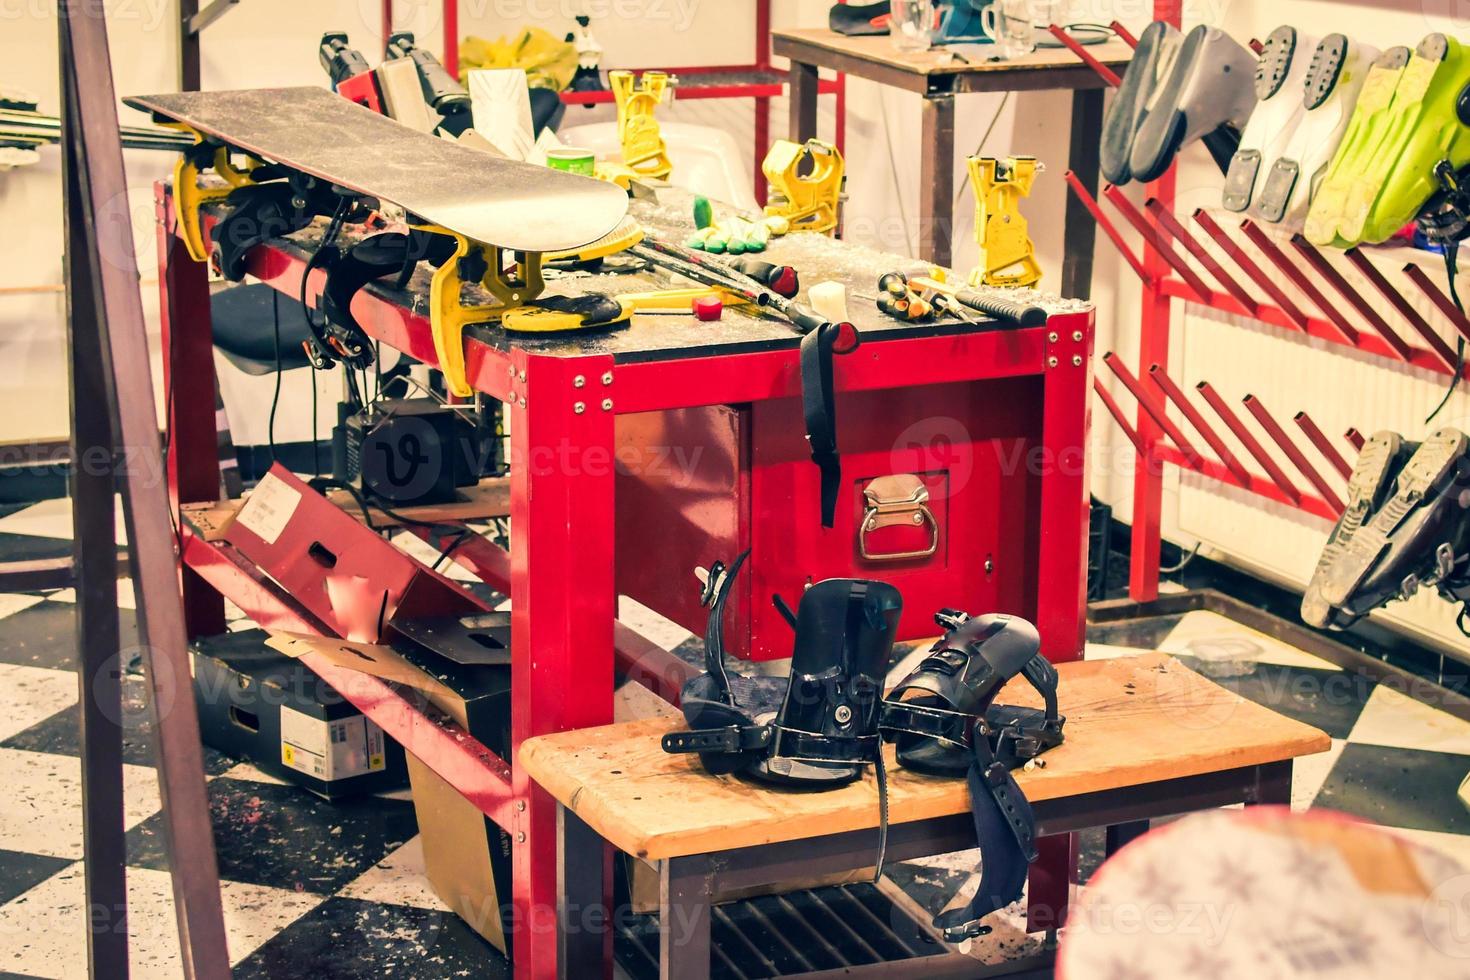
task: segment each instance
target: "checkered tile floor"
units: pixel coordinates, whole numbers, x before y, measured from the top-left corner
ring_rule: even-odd
[[[504,960],[436,899],[425,883],[414,811],[406,791],[330,804],[211,750],[205,752],[231,958],[237,977],[497,977],[509,974]],[[1091,631],[1088,657],[1121,656],[1145,649],[1164,649],[1233,691],[1328,731],[1332,751],[1297,763],[1293,806],[1334,808],[1379,822],[1470,864],[1470,815],[1455,793],[1470,767],[1470,724],[1213,614],[1199,613]],[[12,977],[74,978],[85,974],[77,688],[74,673],[74,596],[65,592],[0,596],[0,908],[0,980]],[[126,674],[126,813],[133,971],[135,977],[179,977],[171,898],[141,679]],[[71,528],[66,502],[56,500],[0,517],[0,560],[66,552]],[[889,875],[911,907],[933,911],[952,903],[972,877],[974,854],[960,854],[894,866]],[[994,958],[1010,958],[1030,948],[1020,931],[1001,925],[990,938]],[[671,648],[688,642],[689,635],[664,623],[637,620],[637,608],[624,610],[649,637]],[[131,589],[121,582],[125,649],[136,642]],[[1101,834],[1084,842],[1084,874],[1101,860]]]

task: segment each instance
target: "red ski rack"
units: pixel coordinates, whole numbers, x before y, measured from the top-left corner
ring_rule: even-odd
[[[1250,471],[1201,409],[1159,364],[1150,364],[1142,380],[1113,351],[1103,354],[1102,360],[1138,404],[1141,418],[1150,419],[1165,437],[1146,444],[1124,411],[1098,379],[1093,379],[1095,393],[1135,447],[1141,468],[1150,459],[1182,467],[1226,484],[1302,510],[1329,521],[1335,521],[1344,508],[1339,489],[1350,471],[1341,449],[1333,445],[1307,413],[1298,411],[1292,418],[1306,440],[1328,462],[1327,471],[1313,464],[1301,447],[1255,394],[1246,394],[1240,401],[1269,442],[1286,462],[1280,462],[1208,380],[1194,386],[1199,399],[1256,464],[1263,476]],[[1208,448],[1212,456],[1201,453],[1183,427],[1169,418],[1167,408],[1172,405]],[[1294,471],[1314,492],[1304,491],[1287,471]],[[1344,446],[1356,452],[1357,446],[1350,435],[1344,437]]]
[[[1358,247],[1344,252],[1355,278],[1299,234],[1285,240],[1261,224],[1199,209],[1187,217],[1174,214],[1175,170],[1149,185],[1142,209],[1111,184],[1094,198],[1072,172],[1065,175],[1068,184],[1143,284],[1140,363],[1147,366],[1146,381],[1135,375],[1111,352],[1103,360],[1139,405],[1134,420],[1127,418],[1116,400],[1095,380],[1098,397],[1139,453],[1135,472],[1130,595],[1137,601],[1151,601],[1158,593],[1163,463],[1176,465],[1332,522],[1342,512],[1342,488],[1364,439],[1355,427],[1334,442],[1302,411],[1292,419],[1306,445],[1301,445],[1253,393],[1240,400],[1260,434],[1260,438],[1208,381],[1195,386],[1198,396],[1259,469],[1252,472],[1180,387],[1165,373],[1173,299],[1181,300],[1441,375],[1470,377],[1470,366],[1462,365],[1455,346],[1409,299],[1425,300],[1461,340],[1470,340],[1470,322],[1449,295],[1417,264],[1386,272]],[[1118,76],[1090,58],[1085,48],[1054,25],[1050,32],[1114,86]],[[1155,17],[1179,25],[1181,6],[1176,0],[1155,3]],[[1139,236],[1141,252],[1131,244],[1124,227]],[[1204,456],[1189,429],[1211,453]],[[1307,446],[1326,464],[1313,464]],[[1118,36],[1137,46],[1128,31]],[[1185,425],[1169,417],[1171,406]]]

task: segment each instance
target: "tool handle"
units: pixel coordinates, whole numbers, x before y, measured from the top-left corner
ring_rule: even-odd
[[[349,46],[348,35],[344,32],[327,32],[322,37],[319,50],[319,59],[323,68],[329,75],[334,86],[361,73],[371,70],[362,54]]]
[[[999,319],[1008,321],[1022,327],[1033,327],[1045,324],[1048,318],[1046,311],[1039,306],[1016,303],[1008,300],[998,299],[992,296],[969,290],[959,290],[953,295],[957,301],[969,308]]]

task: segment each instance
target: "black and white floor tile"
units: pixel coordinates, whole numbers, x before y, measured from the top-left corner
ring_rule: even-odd
[[[221,873],[230,955],[237,977],[508,977],[504,959],[439,901],[427,885],[413,807],[406,791],[330,803],[209,749],[205,758]],[[1087,656],[1102,658],[1161,648],[1240,695],[1326,730],[1332,737],[1332,751],[1297,763],[1292,806],[1335,808],[1385,825],[1470,865],[1470,814],[1456,793],[1470,766],[1470,724],[1389,688],[1350,675],[1317,658],[1210,612],[1090,629]],[[85,974],[77,680],[73,672],[75,596],[65,590],[46,594],[0,595],[0,866],[0,978],[74,978]],[[133,975],[144,978],[180,976],[158,794],[141,680],[125,654],[136,638],[131,587],[120,583],[124,641],[126,812]],[[962,900],[974,881],[975,854],[963,853],[893,866],[880,896],[866,891],[826,896],[830,902],[894,902],[920,918]],[[65,502],[50,502],[0,515],[0,560],[66,553],[71,527]],[[688,633],[625,601],[620,615],[663,647],[697,657],[699,647]],[[986,939],[985,960],[1010,960],[1036,950],[1014,913]],[[1083,880],[1101,859],[1101,837],[1083,839]],[[619,943],[626,955],[647,960],[647,938],[634,930]],[[400,543],[432,561],[412,536],[399,535]],[[648,963],[628,961],[626,971],[634,977],[647,974]],[[776,903],[759,915],[786,915],[787,904]],[[805,903],[821,902],[819,890],[797,896]]]

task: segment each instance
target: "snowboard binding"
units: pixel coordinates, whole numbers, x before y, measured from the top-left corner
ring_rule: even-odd
[[[946,631],[926,659],[885,698],[880,728],[884,739],[895,743],[900,766],[931,775],[963,775],[967,778],[981,859],[981,881],[970,904],[938,914],[933,922],[951,943],[990,932],[981,919],[1020,898],[1030,863],[1036,859],[1034,814],[1010,771],[1062,742],[1065,718],[1058,713],[1057,671],[1039,652],[1040,639],[1034,626],[1020,618],[996,614],[972,618],[962,612],[943,610],[935,618]],[[1019,673],[1043,696],[1044,709],[996,705],[993,701],[1003,686]]]
[[[713,774],[741,773],[760,781],[781,785],[829,787],[857,780],[868,766],[880,764],[878,725],[882,688],[902,604],[897,588],[882,582],[834,578],[814,584],[803,593],[794,619],[795,637],[789,683],[778,705],[762,704],[756,687],[739,698],[724,665],[723,610],[734,581],[747,556],[744,552],[727,570],[718,564],[711,570],[704,601],[710,611],[705,640],[706,673],[686,683],[680,695],[683,711],[691,730],[665,734],[661,746],[670,753],[698,753],[705,769]]]
[[[374,359],[373,347],[367,333],[351,312],[351,303],[356,293],[369,283],[392,275],[397,277],[395,287],[402,289],[421,258],[435,265],[443,263],[450,253],[445,238],[412,231],[407,233],[386,232],[367,238],[346,249],[340,250],[326,262],[326,280],[319,304],[324,322],[318,338],[335,358],[359,371],[371,365]]]

